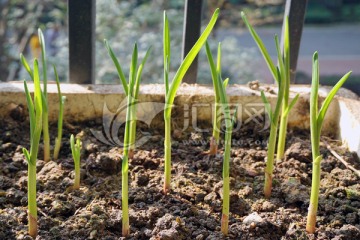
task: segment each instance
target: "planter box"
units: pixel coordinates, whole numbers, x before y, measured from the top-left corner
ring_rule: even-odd
[[[92,119],[99,119],[108,114],[113,115],[125,99],[125,95],[120,85],[82,85],[61,83],[62,94],[67,97],[64,112],[64,121],[86,121]],[[346,143],[351,151],[355,151],[360,157],[360,102],[357,95],[346,89],[341,89],[329,108],[323,125],[322,134],[334,137]],[[212,86],[183,84],[179,89],[176,97],[173,112],[174,121],[184,128],[188,126],[197,126],[197,122],[205,123],[210,127],[212,116],[212,106],[214,99]],[[268,117],[265,113],[259,90],[253,90],[243,85],[232,85],[227,88],[231,103],[238,106],[239,110],[238,119],[242,124],[246,124],[252,117],[259,118]],[[139,101],[147,103],[138,109],[138,118],[143,118],[155,111],[159,113],[150,120],[152,126],[163,128],[163,117],[159,110],[163,107],[165,90],[162,84],[141,85]],[[13,111],[19,106],[27,106],[22,82],[9,82],[0,84],[0,117],[4,118],[11,117]],[[310,87],[306,85],[293,85],[291,89],[291,98],[299,92],[300,98],[289,116],[289,128],[309,129],[309,107]],[[58,100],[56,84],[48,83],[49,103],[49,121],[56,121],[58,116]],[[260,90],[267,90],[267,96],[271,105],[275,106],[277,94],[269,94],[277,89],[270,85],[261,85]],[[319,97],[322,101],[331,88],[327,87],[319,87]],[[33,91],[33,85],[29,83],[29,90]],[[264,128],[266,124],[266,119],[262,119]],[[119,115],[125,115],[125,111],[121,111]],[[104,111],[105,104],[109,112]]]
[[[258,89],[265,90],[271,105],[276,105],[276,89],[272,86],[262,85],[253,90],[246,86],[234,85],[227,87],[231,104],[238,106],[238,123],[233,132],[233,140],[230,161],[230,208],[229,239],[308,239],[329,239],[337,235],[342,239],[356,239],[360,236],[359,219],[360,188],[358,175],[347,168],[326,149],[326,145],[332,146],[349,163],[355,168],[360,169],[358,157],[350,152],[337,141],[322,141],[321,150],[324,158],[321,164],[321,176],[318,221],[315,235],[308,236],[305,231],[306,209],[309,205],[312,171],[312,163],[309,124],[309,86],[296,85],[292,87],[291,97],[300,92],[301,97],[289,116],[289,127],[294,129],[287,135],[287,146],[284,161],[276,161],[271,199],[264,199],[263,188],[269,123]],[[129,159],[129,191],[130,239],[224,239],[220,230],[222,199],[222,184],[223,144],[220,144],[219,154],[212,156],[208,155],[212,118],[213,90],[211,86],[182,85],[177,94],[173,108],[172,174],[171,191],[167,196],[162,193],[164,166],[163,124],[164,92],[163,85],[142,85],[138,107],[138,119],[149,126],[138,124],[137,143],[144,143],[137,148],[133,157]],[[122,141],[124,128],[120,126],[125,118],[126,99],[120,85],[88,85],[62,84],[62,93],[67,97],[64,116],[65,122],[59,159],[44,162],[41,142],[37,163],[37,190],[39,234],[40,239],[120,239],[122,216],[121,197]],[[4,126],[0,127],[0,239],[25,239],[27,226],[26,213],[26,185],[27,163],[21,149],[30,145],[25,96],[22,82],[0,83],[0,117]],[[360,151],[360,103],[356,95],[342,88],[332,103],[326,116],[322,133],[334,139],[340,139],[359,155]],[[68,139],[72,133],[82,140],[80,190],[71,191],[74,166]],[[56,122],[58,114],[58,98],[55,84],[48,84],[51,144],[56,134]],[[322,101],[330,89],[322,86],[319,91]],[[242,131],[236,131],[240,125]]]

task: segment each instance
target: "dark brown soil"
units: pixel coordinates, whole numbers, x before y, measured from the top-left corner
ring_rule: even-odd
[[[172,192],[166,196],[162,194],[163,164],[163,132],[154,130],[145,130],[151,133],[151,139],[138,149],[130,163],[130,191],[129,195],[130,211],[131,239],[278,239],[360,239],[360,179],[333,157],[323,144],[321,150],[323,155],[317,231],[313,236],[305,232],[306,217],[311,183],[311,150],[308,133],[294,130],[288,137],[286,159],[276,165],[272,197],[264,200],[263,189],[267,131],[257,133],[250,127],[234,134],[234,144],[231,154],[231,212],[228,238],[224,238],[220,232],[220,223],[222,187],[222,149],[218,156],[210,157],[203,153],[210,147],[202,142],[209,139],[209,134],[176,132],[173,143],[172,168]],[[92,134],[90,129],[101,130],[101,122],[92,121],[79,125],[65,124],[63,144],[59,160],[46,163],[38,159],[38,191],[37,195],[39,214],[39,239],[121,239],[121,147],[102,144]],[[28,124],[14,121],[8,122],[0,121],[0,239],[32,239],[27,234],[27,164],[22,153],[22,147],[29,147]],[[72,191],[67,190],[73,183],[73,161],[71,157],[68,140],[71,133],[81,137],[83,144],[81,161],[82,179],[80,190]],[[347,151],[333,140],[332,145],[348,162],[360,170],[360,162],[356,155]],[[38,158],[43,158],[41,149]],[[52,127],[54,137],[56,127]]]

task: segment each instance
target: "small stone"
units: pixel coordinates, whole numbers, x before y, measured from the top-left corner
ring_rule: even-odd
[[[250,227],[252,223],[256,225],[260,224],[264,222],[263,218],[260,216],[259,216],[257,212],[254,212],[244,218],[243,223],[247,225],[250,225]]]
[[[210,203],[216,200],[217,196],[215,192],[211,192],[205,196],[204,199],[205,203],[211,204]]]

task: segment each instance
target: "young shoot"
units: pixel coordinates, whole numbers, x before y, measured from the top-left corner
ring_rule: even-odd
[[[79,189],[80,187],[80,165],[81,147],[81,143],[79,138],[76,139],[76,143],[75,144],[75,139],[73,133],[70,138],[70,145],[73,158],[74,162],[75,172],[75,177],[74,184],[72,188],[74,190]]]
[[[55,77],[57,86],[59,101],[59,107],[58,126],[58,134],[56,138],[55,139],[54,154],[54,158],[55,160],[59,158],[58,157],[61,146],[63,122],[63,115],[64,105],[66,98],[66,96],[63,96],[61,93],[60,84],[58,74],[55,66],[53,66],[54,68]]]
[[[281,54],[279,41],[277,36],[275,36],[275,41],[278,59],[278,67],[275,66],[265,46],[260,38],[256,32],[249,23],[245,15],[242,11],[241,16],[245,23],[251,34],[258,46],[278,86],[278,95],[274,111],[271,109],[270,104],[263,91],[261,92],[261,96],[264,103],[269,116],[270,122],[270,133],[268,147],[266,166],[265,171],[265,175],[264,194],[266,198],[269,198],[271,195],[273,172],[274,164],[274,158],[276,143],[276,139],[279,119],[281,107],[285,90],[286,82],[286,73],[284,59]],[[293,100],[289,107],[291,108],[295,103],[296,100]]]
[[[298,100],[299,94],[297,94],[293,100],[289,104],[290,82],[290,43],[289,28],[288,17],[285,21],[284,34],[284,42],[282,51],[283,55],[284,67],[281,73],[284,84],[284,93],[282,107],[280,122],[278,142],[276,156],[278,161],[282,160],[284,156],[287,129],[288,121],[288,115],[292,108]]]
[[[38,32],[39,39],[41,50],[42,61],[43,81],[43,87],[44,101],[47,105],[48,104],[47,91],[47,70],[46,49],[44,37],[44,36],[40,28],[39,27]],[[49,132],[48,113],[48,109],[44,107],[43,112],[43,132],[44,152],[44,161],[46,162],[50,160],[50,139]]]
[[[24,81],[24,86],[29,114],[30,120],[30,152],[25,148],[23,148],[23,152],[27,161],[28,165],[28,229],[29,235],[35,239],[37,235],[37,214],[36,191],[36,164],[38,152],[39,145],[42,129],[42,120],[43,108],[46,104],[43,98],[43,94],[41,90],[39,75],[38,62],[35,58],[34,63],[34,71],[30,73],[33,77],[34,83],[34,99],[32,99],[27,85],[26,81]]]
[[[170,85],[168,78],[170,63],[170,34],[168,21],[165,11],[164,14],[163,47],[164,47],[163,55],[164,59],[164,71],[165,93],[165,107],[164,111],[165,133],[164,149],[165,155],[164,186],[163,191],[166,195],[170,191],[171,187],[171,115],[172,107],[178,89],[180,85],[185,74],[202,47],[204,45],[207,38],[210,34],[217,20],[219,13],[219,9],[216,9],[209,23],[197,41],[189,52],[184,59],[177,71]]]
[[[223,159],[223,202],[221,224],[221,230],[224,235],[228,235],[229,214],[230,200],[230,175],[229,177],[230,169],[230,158],[231,144],[232,132],[233,126],[236,120],[237,110],[231,120],[230,108],[227,97],[226,93],[225,88],[228,82],[228,79],[222,82],[221,75],[220,63],[221,59],[221,44],[219,43],[218,47],[217,64],[216,68],[208,43],[206,43],[206,52],[210,67],[213,80],[214,87],[218,90],[219,103],[224,114],[226,130],[225,135],[225,149]]]
[[[121,66],[114,53],[106,39],[104,42],[109,54],[113,61],[118,72],[119,78],[122,83],[125,94],[127,98],[126,120],[125,124],[124,145],[123,149],[122,170],[122,235],[125,237],[130,234],[129,218],[128,199],[128,160],[131,156],[132,152],[134,148],[136,135],[136,106],[138,102],[138,97],[141,78],[143,68],[150,53],[151,48],[148,49],[144,58],[139,66],[137,66],[138,54],[138,48],[136,43],[134,46],[130,68],[129,79],[129,83],[126,82],[125,76],[122,70]]]
[[[312,168],[312,181],[310,201],[307,218],[306,231],[310,233],[314,233],[315,231],[316,219],[318,206],[318,202],[320,183],[320,165],[322,158],[320,154],[320,138],[322,126],[326,113],[330,104],[337,92],[349,77],[351,73],[351,71],[345,74],[332,89],[327,96],[324,101],[319,111],[318,110],[318,99],[319,77],[319,67],[318,54],[316,51],[313,56],[312,83],[311,87],[310,106],[310,125],[311,135],[312,157],[313,161]]]
[[[209,155],[216,155],[218,147],[220,134],[221,115],[220,106],[221,108],[220,92],[219,94],[220,89],[218,87],[216,83],[217,79],[217,74],[221,74],[221,45],[219,42],[218,46],[217,57],[217,63],[216,68],[211,68],[211,73],[213,84],[215,96],[214,110],[213,115],[213,131],[212,136],[210,140],[210,146]],[[209,59],[209,54],[211,57],[211,51],[208,43],[206,41],[206,52]],[[229,79],[225,79],[224,83],[224,87],[226,88],[228,80]]]
[[[129,158],[132,158],[135,149],[136,131],[136,108],[138,100],[139,90],[141,77],[143,68],[151,51],[151,46],[147,51],[141,63],[136,70],[137,64],[137,47],[136,43],[134,48],[129,76],[129,84],[133,80],[135,81],[133,96],[134,103],[135,103],[131,112],[133,116],[131,118],[130,136],[129,143],[130,144],[129,149]],[[124,92],[126,97],[128,97],[129,91],[129,85],[126,80],[126,78],[121,66],[110,45],[106,39],[104,39],[104,43],[109,55],[111,58],[117,70],[119,78],[123,87]],[[136,52],[134,51],[136,47]]]

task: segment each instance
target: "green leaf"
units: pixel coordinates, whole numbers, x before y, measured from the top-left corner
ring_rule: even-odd
[[[20,57],[20,59],[22,64],[28,73],[32,80],[33,80],[33,73],[26,59],[21,52]]]
[[[133,98],[135,93],[134,90],[136,79],[136,74],[138,55],[138,48],[136,42],[134,45],[132,57],[130,69],[129,76],[129,93]]]
[[[259,36],[251,25],[250,25],[244,12],[241,12],[241,16],[246,25],[255,41],[257,43],[258,47],[262,54],[267,64],[269,69],[272,74],[274,79],[277,81],[277,77],[276,70],[274,63],[272,61],[271,57],[268,52],[264,44]]]
[[[22,150],[26,160],[27,160],[28,164],[32,163],[31,162],[30,155],[27,149],[26,148],[22,148]]]
[[[319,71],[318,54],[316,51],[313,55],[312,72],[312,82],[311,86],[310,103],[310,117],[311,135],[313,136],[318,135],[317,121],[318,107],[318,98],[319,78]],[[311,140],[313,141],[311,142],[317,142],[315,141]]]
[[[150,47],[147,51],[138,69],[136,79],[135,87],[135,91],[134,98],[137,99],[138,99],[139,88],[141,80],[142,72],[144,66],[147,60],[152,48]]]
[[[180,85],[182,80],[188,69],[197,55],[201,48],[205,43],[213,28],[217,20],[219,13],[219,9],[216,9],[209,23],[197,41],[189,52],[184,59],[174,77],[170,87],[169,90],[168,94],[166,96],[166,104],[171,105],[173,104],[176,93]],[[166,118],[170,118],[171,112],[171,108],[167,108],[166,110],[165,108],[165,114]]]
[[[166,96],[169,90],[169,80],[170,62],[171,55],[170,42],[170,33],[168,19],[165,11],[164,10],[163,19],[164,24],[163,35],[163,47],[164,75],[165,91],[166,89],[165,96]]]
[[[36,120],[35,117],[35,115],[34,104],[29,91],[28,88],[26,81],[24,81],[24,86],[26,98],[28,108],[30,125],[30,141],[32,138]]]
[[[70,139],[70,145],[73,158],[75,159],[76,155],[75,143],[74,136],[75,135],[71,134]]]
[[[221,44],[219,41],[218,45],[217,56],[217,66],[216,68],[217,72],[221,74]]]
[[[277,35],[275,35],[275,43],[277,52],[278,64],[278,68],[280,69],[280,73],[281,79],[285,80],[286,79],[285,75],[286,77],[286,71],[282,56],[282,54],[280,48],[279,40]],[[277,78],[277,82],[279,83],[279,81]]]
[[[349,77],[351,75],[352,71],[350,71],[344,75],[331,90],[328,95],[324,101],[320,110],[317,117],[317,126],[320,131],[322,124],[329,106],[334,97],[343,84],[344,84]]]
[[[44,36],[41,29],[39,27],[38,32],[39,40],[41,48],[42,58],[42,64],[43,76],[43,80],[44,90],[43,90],[45,98],[46,98],[45,101],[47,101],[47,69],[46,52],[46,48],[45,43]],[[44,110],[47,111],[47,110],[48,109]]]
[[[266,112],[267,112],[271,122],[273,122],[273,113],[271,107],[271,106],[263,91],[261,91],[261,96],[262,100],[265,105]]]
[[[224,89],[225,88],[228,86],[229,78],[226,78],[223,82]]]
[[[286,116],[287,115],[288,115],[291,110],[296,103],[299,97],[299,94],[297,94],[292,100],[290,104],[287,108],[283,114]]]
[[[213,84],[214,88],[215,96],[215,103],[218,103],[219,101],[220,95],[218,87],[216,82],[217,80],[217,70],[215,66],[215,65],[211,51],[210,47],[207,41],[205,44],[206,52],[210,68],[212,79]]]
[[[38,62],[36,58],[34,61],[34,104],[36,115],[37,117],[39,113],[41,115],[43,114],[39,112],[37,112],[41,109],[42,112],[43,106],[43,94],[41,90],[40,84],[40,80],[39,73]]]
[[[111,58],[117,70],[119,78],[123,86],[124,91],[127,97],[128,93],[128,85],[126,81],[126,79],[120,64],[118,60],[108,42],[105,38],[104,40],[104,43],[109,55]]]

